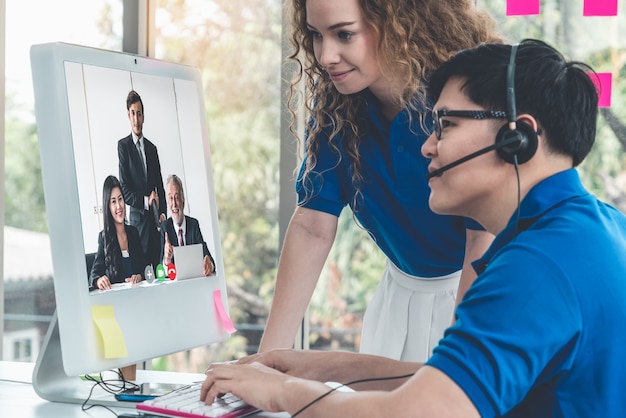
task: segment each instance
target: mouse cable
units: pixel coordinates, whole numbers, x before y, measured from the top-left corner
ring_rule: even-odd
[[[88,404],[95,388],[98,387],[111,394],[115,394],[131,388],[136,389],[140,387],[136,383],[126,380],[119,370],[111,370],[117,375],[117,379],[105,379],[100,371],[98,375],[98,379],[88,374],[84,375],[85,380],[94,382],[87,397],[81,405],[81,410],[86,411],[94,407],[101,407],[106,409],[112,413],[117,417],[117,413],[107,406],[102,404]]]
[[[376,381],[383,381],[400,379],[412,377],[414,373],[409,374],[394,376],[361,379],[342,384],[336,387],[329,390],[316,398],[304,406],[291,416],[291,418],[294,418],[311,406],[333,392],[343,387],[361,383]]]
[[[121,372],[117,369],[109,370],[114,373],[118,377],[115,379],[105,379],[101,371],[97,378],[92,375],[84,375],[85,380],[94,382],[94,387],[99,385],[102,389],[111,394],[115,394],[119,393],[123,391],[132,389],[135,390],[139,388],[139,385],[131,381],[126,380]]]

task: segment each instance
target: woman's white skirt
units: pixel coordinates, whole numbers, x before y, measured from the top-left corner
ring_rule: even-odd
[[[422,278],[409,275],[401,271],[388,260],[384,274],[372,300],[365,313],[361,341],[360,352],[378,355],[394,359],[415,362],[425,362],[429,357],[443,335],[445,329],[451,325],[461,271],[449,275],[432,278]]]

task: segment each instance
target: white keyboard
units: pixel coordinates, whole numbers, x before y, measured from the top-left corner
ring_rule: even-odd
[[[239,418],[257,411],[259,410],[253,407],[231,394],[227,394],[223,397],[208,405],[200,400],[200,393],[201,383],[196,383],[188,386],[158,397],[137,404],[136,409],[143,412],[168,417],[199,418]]]

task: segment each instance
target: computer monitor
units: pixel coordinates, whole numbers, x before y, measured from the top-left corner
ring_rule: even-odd
[[[51,43],[31,46],[31,62],[45,199],[53,263],[56,313],[35,368],[33,383],[40,396],[53,401],[83,402],[86,396],[79,375],[114,369],[223,340],[229,336],[227,295],[219,231],[205,109],[200,71],[196,68],[135,55],[63,43]],[[174,173],[183,181],[186,214],[198,219],[201,231],[215,262],[216,275],[187,280],[172,280],[168,277],[122,290],[108,291],[89,291],[87,258],[97,250],[99,233],[102,229],[102,188],[107,175],[119,177],[118,140],[130,135],[131,129],[126,107],[126,97],[132,89],[140,95],[144,105],[144,136],[157,147],[163,180]]]

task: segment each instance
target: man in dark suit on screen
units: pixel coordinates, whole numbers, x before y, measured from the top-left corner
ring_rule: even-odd
[[[185,198],[181,179],[177,175],[172,175],[168,177],[166,185],[167,195],[167,199],[171,217],[164,221],[161,227],[161,260],[165,266],[174,261],[173,258],[173,246],[199,244],[203,244],[203,271],[205,276],[209,276],[215,272],[215,264],[202,235],[198,220],[192,217],[184,215]]]
[[[118,140],[119,177],[125,202],[129,206],[128,221],[139,230],[143,249],[147,260],[154,268],[159,262],[160,249],[159,228],[160,223],[165,220],[165,195],[159,159],[156,146],[143,136],[144,108],[141,98],[137,92],[131,90],[127,96],[126,105],[129,119],[131,126],[131,135]]]

